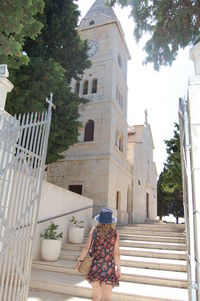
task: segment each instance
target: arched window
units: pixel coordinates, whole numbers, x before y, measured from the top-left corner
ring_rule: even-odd
[[[83,95],[84,95],[88,94],[88,83],[89,85],[88,80],[85,80],[83,86]]]
[[[92,91],[93,95],[95,93],[97,93],[97,79],[93,79],[92,84]]]
[[[76,82],[75,85],[75,92],[74,90],[75,94],[79,95],[80,89],[80,82]]]
[[[84,139],[85,143],[87,141],[93,141],[94,139],[94,121],[92,120],[88,120],[85,127]]]
[[[120,136],[119,141],[119,149],[122,153],[123,151],[123,136]]]
[[[91,20],[89,23],[90,26],[95,24],[94,20]]]
[[[121,195],[120,191],[117,191],[116,194],[116,210],[120,210],[121,196]]]
[[[118,55],[118,63],[121,68],[122,66],[122,60],[120,55]]]

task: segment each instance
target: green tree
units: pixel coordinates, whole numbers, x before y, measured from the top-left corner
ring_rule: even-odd
[[[78,20],[80,13],[76,4],[75,5],[76,0],[59,0],[55,1],[51,0],[45,0],[45,5],[44,14],[38,16],[39,20],[43,23],[44,26],[39,37],[35,40],[27,39],[24,49],[30,57],[41,57],[44,59],[52,58],[64,68],[66,80],[70,82],[72,78],[79,78],[83,73],[86,68],[90,66],[87,53],[88,48],[87,41],[82,41],[78,32]]]
[[[162,219],[162,217],[165,216],[169,215],[169,192],[167,192],[163,186],[163,178],[165,174],[165,168],[161,173],[158,180],[157,187],[157,213],[161,221]]]
[[[200,38],[200,0],[179,0],[175,1],[169,0],[164,0],[156,1],[152,0],[148,1],[144,0],[110,0],[108,1],[112,6],[116,3],[120,4],[124,7],[129,5],[131,8],[131,15],[134,19],[135,23],[134,36],[138,42],[145,32],[146,33],[150,34],[150,38],[146,43],[144,50],[146,51],[147,55],[144,63],[153,63],[156,70],[159,70],[160,66],[165,65],[171,65],[178,53],[179,48],[184,48],[189,45],[195,44]]]
[[[44,0],[36,0],[32,1],[22,0],[16,0],[8,1],[0,0],[0,64],[8,64],[8,68],[17,68],[21,65],[28,64],[28,56],[23,51],[23,46],[26,38],[35,39],[40,32],[42,27],[42,23],[37,19],[36,20],[36,15],[42,13],[44,6]]]
[[[169,190],[173,190],[179,189],[177,190],[182,190],[182,179],[181,164],[180,143],[180,137],[179,126],[176,122],[175,125],[174,136],[169,140],[164,140],[165,144],[166,144],[167,158],[166,163],[164,164],[166,172],[164,177],[165,185]]]
[[[71,0],[60,0],[56,1],[50,0],[46,0],[43,15],[38,15],[38,18],[44,25],[40,35],[34,40],[28,39],[25,41],[24,48],[30,59],[28,66],[23,66],[18,70],[11,70],[11,79],[15,86],[14,91],[9,95],[6,108],[9,112],[13,114],[17,112],[43,111],[46,107],[45,98],[52,91],[54,95],[54,102],[56,109],[52,115],[52,119],[47,156],[47,163],[53,162],[62,157],[60,153],[67,149],[71,145],[77,142],[78,131],[76,130],[82,125],[78,121],[79,114],[78,111],[79,104],[87,102],[71,92],[70,83],[72,78],[79,78],[86,68],[91,65],[87,58],[87,41],[82,41],[79,35],[77,26],[79,13],[77,5]]]
[[[169,194],[169,208],[170,212],[176,219],[176,223],[178,223],[179,217],[184,217],[183,200],[183,195],[182,190],[176,189],[174,191]]]
[[[167,155],[167,159],[165,164],[164,162],[164,169],[159,178],[158,185],[158,212],[161,217],[162,213],[162,206],[164,207],[163,211],[168,214],[172,214],[176,217],[176,221],[178,224],[178,218],[184,216],[183,205],[183,196],[182,181],[181,164],[180,143],[180,139],[179,126],[175,122],[174,136],[169,140],[165,140]]]

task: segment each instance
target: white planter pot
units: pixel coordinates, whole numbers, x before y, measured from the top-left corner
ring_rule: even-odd
[[[69,240],[71,243],[80,244],[83,242],[84,236],[84,228],[72,227],[70,227],[69,230]]]
[[[43,260],[48,261],[57,261],[60,254],[61,248],[61,240],[55,240],[43,239],[42,242],[42,248],[41,253],[42,251],[42,256]]]

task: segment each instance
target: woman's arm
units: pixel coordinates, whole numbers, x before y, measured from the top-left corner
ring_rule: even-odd
[[[76,265],[76,269],[77,271],[80,264],[81,260],[82,262],[83,260],[86,256],[90,248],[92,238],[93,232],[95,228],[96,227],[93,227],[90,232],[89,235],[88,239],[82,250],[79,259],[78,257],[78,261]]]
[[[117,231],[116,243],[115,241],[114,257],[115,263],[115,264],[117,268],[117,269],[116,273],[119,278],[121,275],[120,259],[120,255],[119,244],[119,235]]]

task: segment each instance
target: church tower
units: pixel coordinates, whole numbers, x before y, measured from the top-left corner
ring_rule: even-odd
[[[50,182],[94,199],[94,214],[98,213],[101,207],[108,206],[117,212],[119,222],[127,222],[127,211],[130,206],[131,184],[131,173],[129,172],[127,160],[127,131],[128,127],[127,120],[127,61],[131,58],[125,41],[123,31],[119,22],[112,8],[106,5],[104,0],[96,0],[85,16],[82,20],[79,28],[82,39],[87,39],[89,47],[88,54],[92,64],[85,72],[80,82],[72,80],[72,90],[80,96],[86,98],[90,101],[85,105],[80,105],[80,119],[82,126],[79,130],[79,142],[69,148],[64,154],[64,159],[50,166],[48,175]],[[56,167],[59,171],[59,177],[56,176]]]

